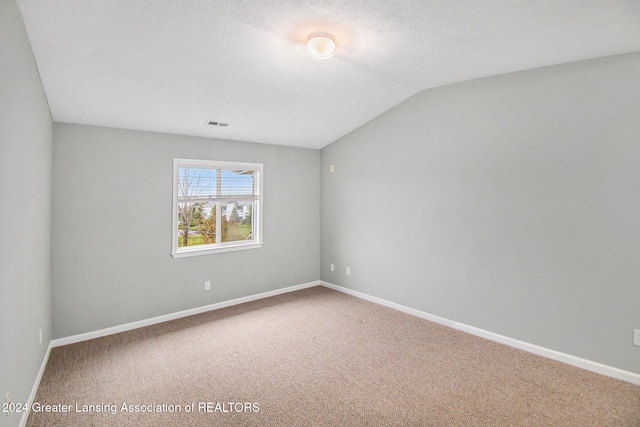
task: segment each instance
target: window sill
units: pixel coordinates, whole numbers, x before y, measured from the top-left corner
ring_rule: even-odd
[[[203,255],[243,250],[252,249],[256,249],[262,247],[263,242],[252,242],[254,243],[238,244],[230,245],[226,246],[204,247],[193,247],[188,249],[184,249],[177,251],[172,252],[171,254],[173,258],[180,258]]]

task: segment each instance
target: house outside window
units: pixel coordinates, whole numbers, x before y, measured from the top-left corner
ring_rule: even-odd
[[[261,234],[262,224],[262,182],[263,164],[187,159],[174,159],[173,172],[173,213],[172,256],[176,258],[230,251],[259,248],[262,244]]]

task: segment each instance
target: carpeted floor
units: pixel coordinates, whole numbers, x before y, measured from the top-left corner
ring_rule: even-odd
[[[27,426],[619,426],[640,426],[640,387],[534,355],[470,335],[322,287],[316,287],[127,332],[53,349],[35,400],[41,412],[31,412]]]

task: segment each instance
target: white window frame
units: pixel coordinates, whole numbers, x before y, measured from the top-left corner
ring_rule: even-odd
[[[225,252],[259,248],[262,246],[262,204],[263,164],[255,163],[186,159],[174,158],[173,163],[173,195],[172,246],[171,255],[175,258],[203,255]],[[253,228],[253,238],[248,241],[236,241],[178,247],[178,168],[194,168],[240,170],[249,170],[254,171],[255,192],[257,197],[252,208],[253,218],[252,222]]]

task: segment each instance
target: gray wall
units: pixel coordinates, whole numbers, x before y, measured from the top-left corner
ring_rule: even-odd
[[[58,338],[101,329],[183,310],[317,280],[319,276],[319,177],[320,151],[279,146],[225,141],[154,133],[55,123],[54,128],[53,198],[53,336]],[[171,258],[172,196],[172,178],[173,158],[189,158],[264,163],[264,227],[263,248],[176,259]],[[212,290],[204,291],[204,280],[211,280]]]
[[[0,195],[0,220],[5,225],[0,243],[0,398],[11,390],[14,402],[26,402],[51,337],[64,337],[311,281],[318,278],[504,335],[640,373],[640,348],[632,346],[632,328],[640,328],[640,251],[640,203],[640,105],[640,55],[628,55],[489,78],[425,91],[320,151],[65,124],[53,124],[19,13],[13,0],[0,0]],[[264,246],[260,249],[178,259],[171,258],[171,177],[173,157],[265,163]],[[0,426],[18,425],[19,415],[0,416]],[[212,280],[213,290],[204,292],[203,281]],[[38,330],[43,329],[43,344],[38,343]],[[53,219],[51,207],[53,163]]]
[[[493,332],[640,374],[640,347],[632,346],[632,330],[640,327],[640,55],[636,54],[552,67],[482,79],[424,91],[322,150],[321,187],[321,278],[326,281]],[[336,272],[329,272],[329,263],[336,263]],[[351,276],[344,275],[347,265],[353,270]]]
[[[0,222],[2,226],[2,237],[0,241],[0,402],[4,403],[6,392],[10,391],[14,402],[26,402],[45,354],[51,335],[50,289],[51,179],[52,121],[21,17],[13,0],[0,0],[0,196]],[[20,414],[0,414],[0,426],[16,426],[19,422]],[[39,343],[39,329],[43,330],[43,343]]]

